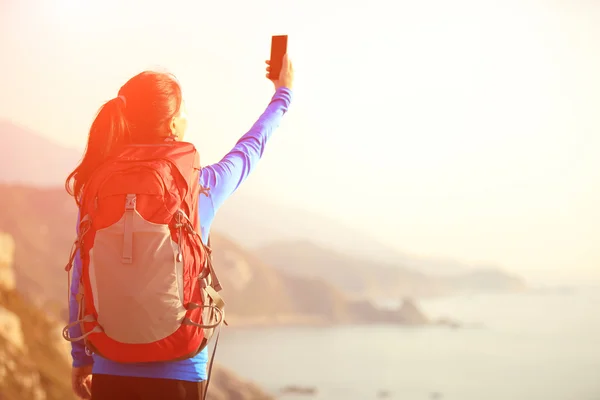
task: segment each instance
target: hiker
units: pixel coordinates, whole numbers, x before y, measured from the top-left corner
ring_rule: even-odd
[[[215,327],[224,321],[223,304],[218,294],[219,284],[210,260],[209,231],[216,212],[255,168],[273,131],[278,127],[292,100],[293,67],[286,54],[278,79],[269,78],[270,62],[266,61],[267,78],[275,85],[275,93],[263,114],[220,162],[200,168],[195,146],[183,140],[187,125],[186,109],[179,83],[172,74],[146,71],[135,76],[122,86],[117,96],[102,106],[91,126],[83,160],[66,180],[66,188],[78,204],[77,239],[66,270],[72,272],[69,294],[69,322],[62,334],[72,345],[72,387],[78,398],[98,400],[141,400],[152,399],[195,400],[205,398],[209,378],[207,341]],[[193,277],[194,270],[206,272]]]

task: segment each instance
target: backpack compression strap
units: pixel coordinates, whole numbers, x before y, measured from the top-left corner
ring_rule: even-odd
[[[210,360],[207,373],[207,380],[204,392],[204,395],[202,400],[206,400],[212,372],[213,365],[217,348],[221,329],[221,325],[220,323],[217,329],[217,334],[215,339],[215,343],[212,354]],[[208,236],[207,245],[209,249],[210,247],[211,239],[210,241],[210,235]],[[212,254],[209,254],[208,257],[212,257]],[[216,277],[216,275],[213,276]],[[224,323],[224,318],[223,321]]]

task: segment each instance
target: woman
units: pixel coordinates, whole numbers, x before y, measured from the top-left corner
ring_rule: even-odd
[[[71,173],[66,182],[67,191],[78,200],[91,174],[115,150],[126,143],[156,143],[170,136],[183,141],[187,125],[187,117],[179,83],[172,75],[154,72],[144,72],[129,80],[120,90],[117,97],[107,102],[100,110],[91,127],[85,154],[79,166]],[[72,342],[73,367],[72,372],[72,386],[76,395],[83,399],[103,400],[136,399],[172,399],[177,400],[200,399],[204,397],[208,356],[206,348],[196,356],[182,361],[132,364],[120,364],[96,355],[90,356],[86,353],[83,342]],[[293,68],[286,54],[279,78],[274,81],[275,93],[265,111],[252,127],[220,162],[203,168],[200,173],[200,185],[210,189],[207,196],[200,196],[199,208],[202,238],[206,242],[216,211],[247,177],[261,157],[267,141],[287,111],[292,98]],[[75,260],[70,295],[70,323],[77,320],[77,302],[75,296],[81,273],[81,261],[78,254]],[[81,329],[77,325],[70,329],[70,337],[81,336]],[[270,70],[269,61],[265,61],[268,79]]]

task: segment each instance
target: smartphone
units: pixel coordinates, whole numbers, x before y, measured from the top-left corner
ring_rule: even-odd
[[[273,35],[271,43],[270,68],[271,66],[269,78],[274,80],[278,79],[281,71],[283,57],[287,51],[287,47],[288,35]]]

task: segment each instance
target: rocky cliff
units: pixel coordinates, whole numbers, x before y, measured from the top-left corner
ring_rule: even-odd
[[[15,277],[15,273],[12,267],[14,255],[15,245],[13,237],[5,233],[0,233],[0,288],[7,290],[12,290],[16,287]]]
[[[14,290],[14,279],[0,282],[0,400],[75,400],[70,387],[70,346],[60,337],[61,323],[48,317],[44,311],[39,309]],[[268,400],[273,398],[255,385],[216,365],[209,391],[209,400],[226,400],[230,399],[245,400]],[[14,249],[14,244],[11,236],[0,232],[0,268],[5,276],[11,276],[15,273],[12,268]]]
[[[14,278],[4,279],[0,283],[0,399],[30,399],[34,400],[73,399],[69,385],[68,349],[56,340],[56,333],[59,326],[48,319],[42,311],[36,309],[14,290]],[[5,278],[15,276],[12,267],[14,259],[14,244],[12,236],[0,232],[0,267]]]

